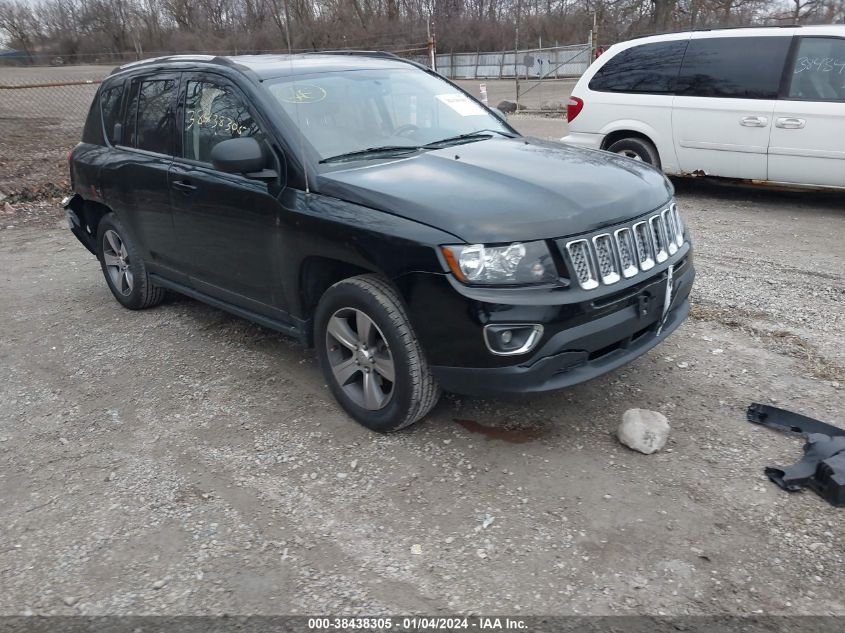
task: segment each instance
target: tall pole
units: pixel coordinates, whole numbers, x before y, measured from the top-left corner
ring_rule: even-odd
[[[436,47],[434,31],[434,21],[433,16],[429,19],[428,28],[428,41],[427,45],[429,52],[430,66],[436,73]],[[454,76],[454,69],[452,69],[452,76]]]
[[[516,100],[516,108],[518,113],[519,108],[520,86],[519,80],[518,61],[519,37],[519,31],[521,16],[521,0],[517,0],[517,11],[515,31],[514,67]]]

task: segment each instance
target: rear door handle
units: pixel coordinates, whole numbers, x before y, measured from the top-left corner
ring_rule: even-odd
[[[748,127],[766,127],[768,124],[768,118],[760,116],[745,116],[740,119],[740,125]]]
[[[775,126],[779,128],[790,129],[800,129],[805,128],[806,120],[800,118],[788,117],[777,118]]]
[[[187,193],[192,192],[197,190],[197,186],[193,185],[186,181],[177,180],[171,183],[172,187],[176,189]]]

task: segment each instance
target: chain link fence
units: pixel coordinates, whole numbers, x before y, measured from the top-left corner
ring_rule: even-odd
[[[58,195],[67,190],[68,173],[66,159],[68,151],[79,141],[87,112],[100,82],[112,69],[107,66],[74,67],[0,67],[0,195],[8,197],[10,201]]]

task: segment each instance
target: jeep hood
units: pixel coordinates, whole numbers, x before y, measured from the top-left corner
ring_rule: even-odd
[[[554,238],[582,233],[625,221],[660,207],[671,198],[671,190],[662,173],[646,165],[624,157],[535,139],[494,138],[437,150],[423,151],[410,157],[396,159],[337,164],[319,175],[316,188],[320,193],[377,209],[423,223],[450,233],[469,243],[490,243]]]

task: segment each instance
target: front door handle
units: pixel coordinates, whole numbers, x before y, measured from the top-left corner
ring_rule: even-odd
[[[748,127],[766,127],[768,124],[768,118],[760,116],[745,116],[740,119],[740,125]]]
[[[192,192],[197,190],[197,186],[193,185],[186,181],[174,181],[171,183],[173,188],[187,193]]]
[[[790,117],[784,117],[776,119],[776,127],[786,129],[802,129],[805,127],[806,121],[805,119]]]

